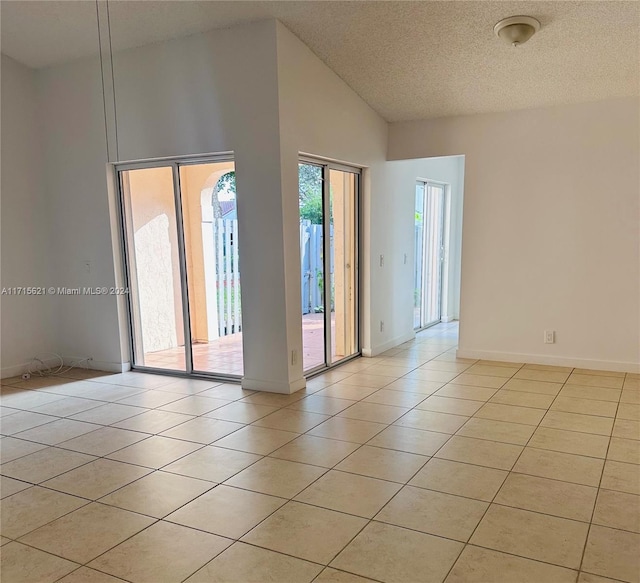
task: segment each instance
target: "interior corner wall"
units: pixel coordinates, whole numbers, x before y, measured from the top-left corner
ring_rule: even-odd
[[[245,353],[252,356],[245,364],[245,381],[254,388],[281,390],[264,382],[265,377],[288,381],[291,391],[303,384],[301,361],[291,364],[290,350],[301,349],[300,271],[297,178],[298,152],[305,152],[363,166],[365,226],[369,213],[388,204],[388,194],[376,179],[386,166],[387,124],[287,29],[273,19],[115,53],[113,63],[118,139],[114,154],[114,135],[105,136],[100,67],[97,59],[86,59],[38,72],[40,106],[44,123],[45,173],[52,210],[50,220],[56,239],[49,247],[48,260],[52,263],[56,286],[114,285],[118,249],[112,245],[112,227],[109,211],[114,209],[105,183],[106,161],[113,162],[233,150],[237,173],[240,257],[243,268],[243,309]],[[395,345],[413,333],[395,314],[400,297],[387,294],[386,285],[397,285],[399,273],[407,269],[398,259],[409,247],[396,248],[399,222],[383,220],[365,229],[363,255],[364,347]],[[121,366],[124,349],[118,329],[119,313],[117,300],[109,297],[56,297],[60,350],[71,357],[91,356],[104,368]],[[372,269],[370,248],[389,257],[383,269]],[[370,320],[384,319],[387,324],[384,334],[367,326]],[[260,370],[262,378],[253,378],[250,370]],[[111,112],[111,93],[107,92],[107,109]],[[89,274],[84,267],[87,260],[93,265]]]
[[[299,216],[297,163],[299,154],[303,153],[363,167],[361,260],[359,266],[361,281],[362,347],[364,355],[372,355],[412,338],[413,330],[410,312],[406,310],[406,296],[412,297],[411,265],[403,264],[403,253],[412,253],[413,239],[407,233],[404,219],[412,217],[412,199],[407,207],[396,203],[394,185],[387,180],[389,166],[386,161],[388,124],[287,28],[278,23],[278,73],[284,201],[287,244],[287,289],[293,295],[288,300],[290,324],[300,330],[300,292]],[[378,256],[385,255],[384,267],[379,267]],[[383,332],[377,324],[381,319],[386,323]]]
[[[265,390],[286,391],[290,382],[288,348],[285,322],[283,241],[275,21],[263,21],[229,29],[219,30],[115,53],[113,63],[119,149],[107,156],[100,64],[97,59],[87,59],[38,71],[40,104],[43,120],[47,195],[51,202],[51,225],[56,238],[46,257],[53,265],[57,284],[71,287],[87,285],[113,286],[115,282],[114,253],[109,195],[105,178],[108,162],[233,151],[237,174],[240,260],[243,267],[243,341],[250,358],[245,361],[245,377]],[[57,306],[60,349],[68,356],[91,356],[105,368],[122,366],[122,350],[116,297],[59,297]],[[91,261],[91,274],[85,271],[84,262]]]
[[[34,71],[2,54],[1,115],[2,134],[1,183],[1,288],[48,286],[50,263],[47,255],[49,230],[47,193],[43,177],[41,139],[37,101],[36,75]],[[52,323],[53,317],[53,297],[48,295],[16,295],[8,292],[1,297],[1,378],[21,374],[32,357],[55,350],[55,341]]]
[[[389,157],[395,159],[465,154],[465,182],[459,355],[469,357],[578,366],[600,369],[640,371],[640,138],[639,99],[633,97],[589,103],[510,112],[390,124]],[[556,330],[556,344],[543,344],[543,330]]]

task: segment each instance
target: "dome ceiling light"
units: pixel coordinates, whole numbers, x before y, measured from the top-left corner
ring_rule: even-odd
[[[494,27],[494,31],[497,36],[510,44],[515,48],[526,42],[540,29],[540,22],[535,18],[528,16],[513,16],[499,21]]]

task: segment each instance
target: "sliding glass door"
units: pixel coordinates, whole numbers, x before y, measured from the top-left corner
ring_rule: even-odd
[[[130,306],[133,363],[135,367],[191,373],[204,373],[233,378],[243,375],[242,331],[238,250],[238,232],[234,164],[232,160],[215,160],[204,162],[174,162],[156,166],[133,165],[120,167],[119,172]]]
[[[185,326],[180,252],[177,207],[175,203],[173,170],[170,166],[122,171],[120,175],[126,231],[127,252],[132,328],[134,343],[134,365],[180,371],[187,371],[188,344],[185,340]]]
[[[357,199],[358,177],[356,173],[329,168],[329,225],[332,236],[328,239],[330,247],[329,255],[332,259],[330,288],[325,291],[327,298],[324,304],[331,306],[331,336],[329,365],[358,353],[357,314],[357,281],[356,258],[357,246],[356,242],[357,228]]]
[[[444,236],[446,192],[445,185],[436,183],[419,181],[416,185],[415,208],[415,258],[414,281],[414,328],[419,329],[433,325],[441,321],[443,267],[445,246]]]
[[[358,308],[358,208],[360,174],[358,170],[311,161],[304,161],[299,164],[299,183],[302,311],[303,335],[303,365],[306,372],[322,369],[359,353]]]

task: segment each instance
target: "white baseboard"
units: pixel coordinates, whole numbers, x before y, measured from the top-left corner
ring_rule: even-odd
[[[276,382],[253,379],[243,377],[241,381],[241,385],[243,389],[284,394],[291,394],[306,387],[306,379],[302,378],[292,382]]]
[[[93,361],[89,363],[88,368],[101,371],[119,373],[127,372],[131,370],[131,366],[129,362],[121,363],[115,362],[97,361]]]
[[[118,373],[126,372],[131,369],[130,362],[124,363],[92,360],[93,361],[82,362],[78,367],[94,370]],[[19,376],[28,371],[31,361],[20,364],[7,366],[0,369],[0,378],[4,379]],[[63,357],[63,365],[70,366],[83,359],[81,357]],[[59,367],[59,359],[51,357],[42,359],[45,364],[52,367]]]
[[[597,370],[621,372],[640,373],[640,363],[636,363],[615,361],[603,361],[570,357],[530,354],[500,352],[465,349],[457,349],[456,356],[460,358],[467,358],[522,363],[562,366]]]
[[[411,330],[411,331],[401,336],[395,338],[375,347],[362,349],[362,355],[365,357],[373,357],[398,346],[415,338],[415,331]]]
[[[32,358],[24,363],[3,367],[0,371],[0,378],[10,378],[15,376],[19,376],[27,372],[32,362]],[[59,359],[54,357],[42,358],[42,362],[48,366],[54,367],[58,367],[60,363]],[[64,364],[66,364],[63,359]]]
[[[81,363],[77,366],[81,368],[87,368],[93,370],[118,373],[126,372],[130,370],[131,366],[129,362],[123,362],[99,361],[93,360],[80,362],[84,357],[65,357],[63,357],[65,366],[70,366],[76,363]]]
[[[0,378],[4,379],[19,376],[26,372],[29,365],[29,363],[24,363],[15,365],[5,366],[0,369]]]

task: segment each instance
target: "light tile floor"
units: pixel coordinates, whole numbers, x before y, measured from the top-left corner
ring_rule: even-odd
[[[1,390],[2,583],[104,583],[223,582],[363,583],[367,581],[411,583],[573,583],[640,582],[640,375],[456,359],[457,325],[445,324],[426,330],[414,340],[375,358],[359,359],[310,380],[307,389],[290,396],[248,392],[235,385],[132,373],[108,376],[75,369],[65,378],[6,379]]]

